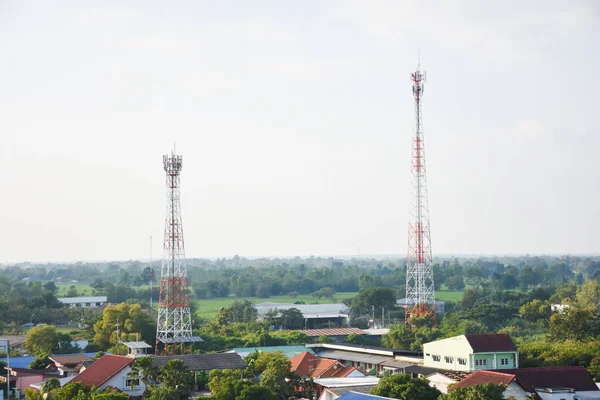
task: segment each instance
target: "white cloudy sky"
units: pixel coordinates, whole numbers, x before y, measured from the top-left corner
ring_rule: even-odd
[[[165,207],[162,157],[175,143],[183,156],[182,203],[187,253],[190,257],[329,255],[386,254],[405,254],[406,246],[413,107],[409,72],[416,67],[419,52],[428,77],[424,105],[433,253],[587,253],[600,251],[600,115],[600,5],[595,1],[311,1],[50,1],[2,0],[0,8],[0,261],[85,260],[149,258],[149,237],[154,236],[154,257],[159,257]]]

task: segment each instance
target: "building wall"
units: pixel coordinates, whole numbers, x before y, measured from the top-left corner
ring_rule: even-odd
[[[22,391],[30,386],[30,384],[36,383],[44,380],[44,376],[43,374],[35,375],[31,375],[27,374],[29,375],[17,375],[16,388],[20,390],[22,393]]]
[[[126,367],[102,385],[100,386],[101,390],[109,386],[112,386],[117,388],[132,396],[142,396],[144,389],[143,385],[140,379],[140,385],[132,390],[131,388],[125,385],[127,375],[131,372],[131,367]]]
[[[572,393],[564,392],[551,393],[537,392],[538,396],[543,400],[576,400],[580,395],[582,399],[595,399],[600,398],[600,391],[580,391]]]
[[[500,353],[477,353],[473,354],[473,370],[482,370],[499,369],[518,368],[515,366],[516,352],[502,352]],[[502,359],[508,359],[508,365],[502,365],[501,362]],[[496,363],[494,363],[494,355],[495,357]],[[484,360],[485,364],[480,363]]]
[[[424,366],[434,368],[461,371],[471,371],[471,359],[472,349],[465,337],[463,335],[427,343],[423,344],[424,362]],[[465,359],[465,364],[461,365],[458,359],[460,358]],[[434,361],[434,356],[440,356],[439,361]],[[446,357],[451,357],[451,362],[447,362]]]
[[[503,393],[503,397],[506,399],[517,400],[526,400],[530,399],[529,392],[526,392],[521,386],[514,382],[511,382]]]
[[[441,393],[446,394],[448,393],[448,387],[449,385],[457,383],[457,381],[439,373],[435,373],[427,377],[430,386],[438,389]]]
[[[319,398],[319,400],[334,400],[341,396],[339,396],[325,389]]]

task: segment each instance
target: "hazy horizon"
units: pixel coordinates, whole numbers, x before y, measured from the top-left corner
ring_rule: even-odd
[[[462,1],[429,6],[421,2],[370,1],[290,2],[263,1],[218,3],[183,1],[168,4],[154,1],[113,2],[69,1],[8,1],[0,3],[0,111],[0,188],[0,263],[47,260],[115,260],[150,259],[149,236],[154,238],[152,259],[161,259],[165,206],[165,182],[161,159],[175,144],[184,161],[181,176],[182,215],[187,258],[210,258],[239,254],[251,258],[266,254],[359,254],[405,254],[408,225],[411,139],[413,131],[413,101],[409,76],[419,62],[427,74],[423,107],[433,254],[598,254],[600,187],[600,115],[597,111],[600,88],[600,4],[586,0],[564,2]]]

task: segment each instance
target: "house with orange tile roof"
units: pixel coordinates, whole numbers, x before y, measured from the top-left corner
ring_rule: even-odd
[[[300,376],[316,378],[340,377],[360,377],[365,376],[364,374],[353,367],[345,365],[337,360],[322,358],[307,351],[291,358],[290,361],[292,365],[291,370]]]
[[[101,389],[112,387],[116,388],[133,397],[142,396],[144,388],[139,379],[135,379],[128,377],[131,371],[132,365],[136,358],[131,357],[107,354],[98,359],[78,375],[73,378],[70,382],[80,382],[87,386],[94,386]]]
[[[584,367],[575,366],[570,367],[521,368],[498,371],[476,371],[455,385],[448,387],[450,392],[459,388],[489,383],[500,384],[506,387],[503,398],[519,400],[524,400],[533,396],[537,399],[546,400],[567,400],[600,399],[600,391],[589,373]]]

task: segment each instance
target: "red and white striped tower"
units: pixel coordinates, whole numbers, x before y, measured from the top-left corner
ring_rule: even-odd
[[[408,249],[407,262],[405,323],[408,323],[413,316],[431,315],[435,320],[435,295],[430,230],[424,142],[421,105],[426,74],[421,72],[419,68],[411,75],[415,112],[415,128],[413,141],[411,162],[412,182],[411,188],[412,196],[408,237]]]
[[[183,344],[203,341],[198,337],[192,335],[192,321],[190,309],[190,302],[188,292],[188,281],[185,260],[185,253],[180,202],[180,172],[182,168],[182,156],[172,151],[171,155],[163,155],[163,161],[164,169],[166,173],[167,197],[167,213],[165,221],[165,226],[161,272],[157,324],[157,333],[155,354],[167,354],[177,352],[177,344],[181,345],[180,351],[183,351]]]

